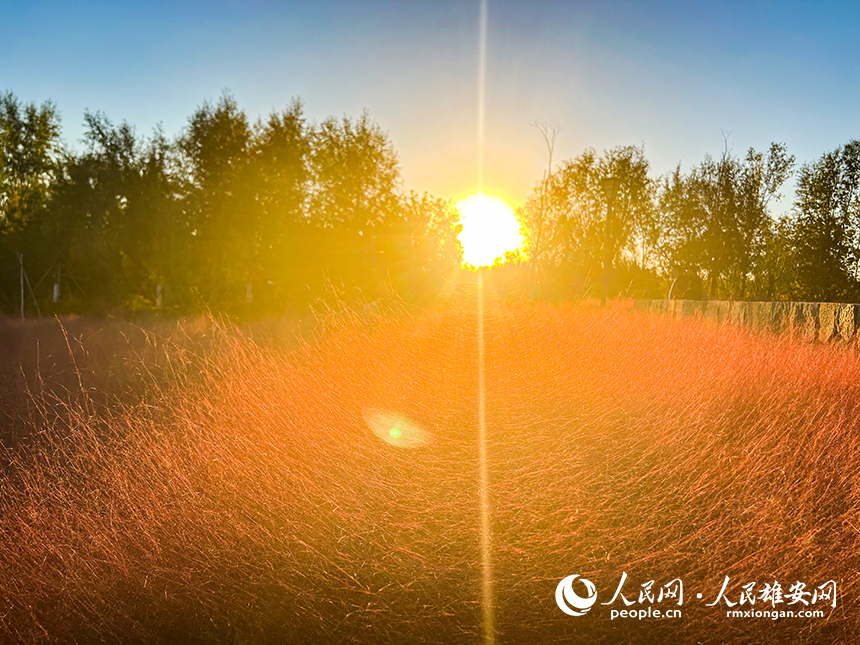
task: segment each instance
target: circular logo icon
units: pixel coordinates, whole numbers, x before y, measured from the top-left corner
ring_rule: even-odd
[[[557,587],[555,596],[557,604],[562,611],[567,614],[573,616],[579,616],[583,615],[589,611],[596,601],[596,590],[595,586],[592,582],[577,575],[570,575],[561,580]],[[580,583],[585,587],[586,595],[581,597],[573,590],[573,584],[578,577]]]

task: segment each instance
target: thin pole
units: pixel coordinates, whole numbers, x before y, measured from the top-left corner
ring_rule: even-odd
[[[23,257],[23,253],[18,253],[20,278],[20,304],[21,302],[20,315],[23,320],[25,317],[25,309],[24,311],[25,304],[24,281],[24,272]]]
[[[612,258],[610,244],[610,235],[611,229],[610,222],[613,212],[613,203],[614,195],[608,199],[607,212],[604,230],[604,247],[603,270],[602,280],[601,307],[605,307],[607,302],[609,287],[609,275]]]
[[[479,432],[479,480],[481,549],[482,581],[482,609],[484,640],[485,645],[491,645],[495,642],[493,589],[492,585],[491,532],[489,510],[489,477],[487,463],[487,436],[485,404],[484,357],[484,329],[483,298],[484,268],[478,270],[477,295],[478,331],[478,410]]]
[[[607,209],[604,224],[603,257],[603,268],[601,298],[601,307],[605,307],[608,296],[609,288],[609,274],[612,261],[611,240],[613,209],[615,197],[619,186],[619,179],[614,176],[609,176],[601,179],[601,185],[607,201]]]
[[[61,282],[61,277],[62,263],[57,263],[56,279],[53,292],[53,303],[57,304],[60,296]]]
[[[38,317],[41,318],[41,312],[38,300],[33,289],[25,270],[24,275],[25,281],[27,286],[35,305]]]
[[[601,307],[605,307],[606,305],[608,293],[608,278],[610,257],[609,242],[609,207],[608,207],[604,230],[604,252],[602,277],[601,300]]]

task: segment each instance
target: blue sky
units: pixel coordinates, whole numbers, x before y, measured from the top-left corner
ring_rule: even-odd
[[[64,136],[69,145],[79,145],[84,109],[103,110],[113,121],[129,120],[144,134],[160,121],[169,135],[178,133],[197,106],[228,88],[253,119],[285,106],[295,95],[303,98],[311,122],[333,115],[358,115],[365,107],[390,135],[399,154],[406,188],[457,198],[475,188],[478,2],[436,0],[305,2],[31,3],[0,1],[0,91],[11,90],[24,101],[55,100],[62,114]],[[605,2],[490,0],[486,111],[485,187],[522,201],[543,170],[545,150],[532,121],[557,122],[561,128],[555,159],[571,158],[585,149],[644,143],[655,173],[693,166],[707,153],[719,154],[725,132],[735,153],[781,140],[803,162],[860,135],[860,3],[734,2]]]

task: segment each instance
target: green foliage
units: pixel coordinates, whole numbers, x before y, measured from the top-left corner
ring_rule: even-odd
[[[403,200],[397,218],[388,225],[379,239],[386,272],[396,290],[410,302],[423,302],[446,290],[447,286],[455,282],[462,255],[462,249],[457,236],[460,232],[459,214],[450,202],[435,198],[425,193],[421,196],[410,192]]]
[[[253,203],[246,206],[250,217],[252,212],[256,236],[254,261],[248,273],[252,282],[273,286],[272,295],[282,299],[288,297],[294,301],[302,297],[298,284],[303,276],[300,258],[307,227],[306,207],[310,188],[310,174],[309,159],[311,148],[309,130],[303,115],[301,102],[295,99],[283,112],[270,114],[267,120],[256,123],[249,165],[249,180],[252,185]]]
[[[314,186],[310,201],[310,209],[315,220],[324,227],[338,226],[353,229],[356,233],[368,227],[383,226],[397,217],[400,206],[398,196],[400,182],[397,156],[386,134],[364,112],[357,120],[328,118],[311,132],[312,145],[310,159]]]
[[[526,234],[528,249],[544,291],[559,292],[559,281],[569,285],[576,284],[577,294],[567,291],[566,296],[583,295],[600,275],[603,257],[607,252],[613,265],[620,260],[642,264],[644,251],[650,242],[649,232],[653,226],[655,183],[648,175],[649,165],[642,147],[622,146],[605,152],[600,156],[591,148],[574,159],[563,162],[560,168],[541,181],[520,212]],[[618,178],[617,191],[609,197],[601,183],[607,177]]]
[[[164,308],[174,311],[215,310],[244,315],[282,314],[306,308],[309,302],[332,292],[365,300],[377,298],[393,289],[408,300],[419,302],[442,290],[459,266],[460,249],[456,236],[457,213],[449,202],[402,191],[397,158],[388,136],[366,113],[355,119],[328,119],[317,125],[307,124],[300,100],[252,124],[231,95],[225,93],[215,103],[205,102],[192,114],[184,131],[171,143],[158,128],[150,137],[140,137],[129,123],[114,124],[102,113],[85,113],[84,149],[80,154],[52,150],[48,158],[52,175],[28,173],[41,181],[30,183],[42,191],[39,204],[6,217],[8,239],[14,229],[26,253],[28,273],[62,276],[63,297],[54,312],[72,306],[76,312],[132,311],[157,307],[160,287]],[[11,265],[0,274],[7,310],[18,306],[16,273]],[[10,141],[29,122],[3,117],[3,142]],[[50,309],[51,280],[36,283],[38,298]],[[13,116],[22,110],[9,94],[3,108]],[[40,112],[28,111],[50,124],[51,104]],[[14,160],[3,165],[4,177],[23,164]],[[19,198],[7,189],[4,204]],[[43,151],[31,136],[26,145]]]
[[[790,175],[795,158],[787,154],[786,145],[774,143],[765,154],[750,148],[743,160],[726,151],[716,160],[708,156],[686,176],[682,174],[679,167],[664,179],[660,190],[658,216],[654,238],[658,239],[656,260],[665,273],[673,276],[691,272],[702,272],[707,281],[711,297],[745,298],[752,296],[772,297],[773,266],[768,262],[768,244],[773,242],[774,222],[769,212],[769,203],[779,197],[779,191]]]
[[[25,266],[41,311],[82,313],[131,311],[159,308],[176,313],[209,309],[247,316],[295,313],[334,290],[339,298],[372,301],[394,292],[411,303],[425,303],[454,288],[460,277],[459,214],[450,202],[403,190],[397,155],[387,134],[366,114],[307,123],[300,99],[253,123],[228,92],[194,111],[181,135],[169,141],[160,129],[141,137],[129,123],[114,123],[101,113],[85,113],[83,151],[73,152],[61,148],[58,112],[52,102],[23,104],[11,93],[0,96],[0,308],[8,312],[20,308],[18,253],[24,252]],[[860,296],[860,141],[851,142],[800,168],[795,208],[777,219],[770,210],[796,164],[783,143],[737,157],[727,150],[717,159],[708,156],[685,174],[680,167],[662,178],[652,178],[644,147],[622,146],[599,153],[591,148],[553,169],[551,156],[557,129],[543,128],[551,160],[547,172],[519,211],[527,246],[495,272],[506,293],[558,300],[597,295],[604,264],[609,265],[609,288],[614,295],[664,297],[676,277],[702,282],[712,297],[811,300],[857,300]],[[60,302],[52,304],[52,283],[62,284]],[[617,190],[606,191],[605,179],[616,178]]]
[[[178,254],[174,238],[178,208],[174,194],[175,182],[171,175],[171,146],[158,129],[150,139],[139,138],[130,124],[114,125],[105,115],[86,113],[85,118],[86,130],[84,138],[86,149],[81,155],[65,155],[51,202],[40,220],[39,237],[32,245],[37,263],[65,266],[69,291],[80,290],[79,296],[90,302],[93,310],[104,311],[119,303],[132,301],[137,296],[154,297],[155,285],[170,279],[176,272],[175,258]]]
[[[60,126],[58,113],[53,103],[47,102],[38,107],[35,103],[23,104],[11,93],[0,95],[0,235],[7,236],[21,232],[29,220],[43,208],[49,197],[57,167],[57,158],[60,152],[59,141]]]
[[[188,127],[177,142],[182,177],[181,196],[189,236],[183,246],[188,250],[192,270],[186,277],[188,286],[205,301],[233,305],[242,292],[241,285],[250,281],[258,245],[255,235],[259,213],[255,203],[250,168],[252,154],[253,132],[245,113],[238,108],[235,99],[225,93],[215,105],[206,102],[191,116]]]
[[[787,278],[786,293],[789,297],[828,301],[857,300],[860,295],[858,276],[860,261],[860,141],[855,140],[824,155],[814,162],[803,166],[799,174],[795,217],[786,233],[791,261],[791,271]]]

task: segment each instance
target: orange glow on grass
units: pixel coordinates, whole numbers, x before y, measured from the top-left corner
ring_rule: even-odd
[[[457,207],[461,215],[462,230],[458,237],[463,247],[463,263],[474,268],[494,265],[496,261],[504,258],[507,252],[519,250],[522,246],[524,239],[521,232],[521,225],[511,204],[504,198],[479,191],[458,201]]]

